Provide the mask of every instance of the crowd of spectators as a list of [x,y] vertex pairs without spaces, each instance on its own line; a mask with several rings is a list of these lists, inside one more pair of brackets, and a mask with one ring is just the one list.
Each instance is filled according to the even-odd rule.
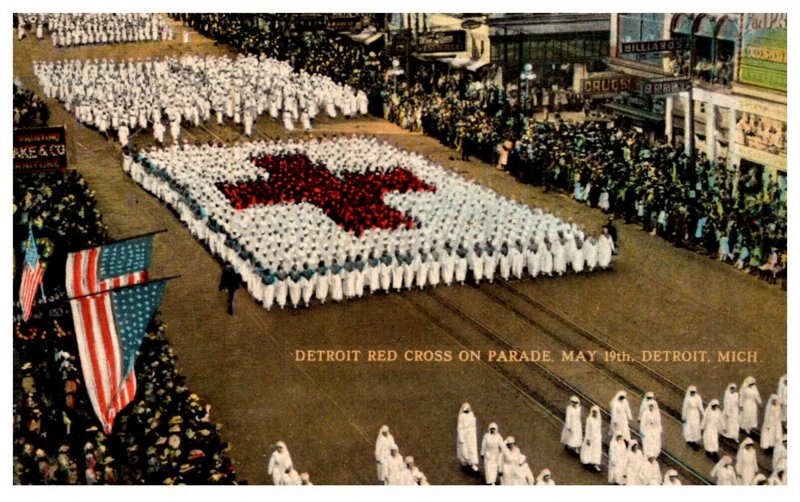
[[13,88],[13,125],[15,128],[20,127],[37,127],[46,125],[49,119],[49,110],[46,104],[41,100],[36,97],[34,93],[21,87],[14,83]]
[[165,335],[166,326],[159,322],[151,323],[134,367],[138,378],[138,392],[133,402],[119,414],[112,434],[104,435],[95,416],[82,380],[77,343],[72,327],[72,318],[64,289],[64,265],[67,252],[100,244],[108,240],[108,232],[97,209],[94,194],[77,171],[28,173],[16,176],[13,184],[15,291],[24,254],[23,243],[32,227],[44,269],[44,297],[37,294],[33,317],[24,323],[17,318],[14,322],[13,353],[14,382],[13,397],[13,483],[18,484],[228,484],[236,482],[236,472],[226,452],[229,446],[219,437],[220,426],[209,419],[209,407],[185,387],[185,378],[177,373],[175,357]]

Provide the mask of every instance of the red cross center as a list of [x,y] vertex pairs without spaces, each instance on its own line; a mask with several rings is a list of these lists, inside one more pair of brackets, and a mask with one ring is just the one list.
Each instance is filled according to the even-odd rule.
[[367,229],[393,229],[403,226],[410,228],[419,227],[420,223],[384,203],[383,198],[387,192],[436,192],[436,187],[424,182],[411,172],[398,167],[386,172],[369,172],[365,174],[348,172],[336,176],[322,164],[315,164],[304,154],[287,155],[263,155],[249,159],[257,166],[269,173],[268,181],[262,178],[238,183],[216,183],[217,188],[222,191],[235,209],[240,210],[259,205],[310,203],[319,208],[342,228],[359,236]]

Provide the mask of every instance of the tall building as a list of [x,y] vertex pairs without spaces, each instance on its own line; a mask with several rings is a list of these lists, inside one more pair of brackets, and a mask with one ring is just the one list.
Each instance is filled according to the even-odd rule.
[[787,171],[786,154],[787,72],[786,57],[787,13],[761,14],[723,13],[708,14],[662,13],[652,14],[611,13],[610,66],[616,78],[633,78],[637,84],[617,93],[609,107],[639,123],[643,127],[660,130],[671,141],[684,143],[688,150],[704,151],[709,158],[741,173],[752,170],[760,174],[764,186],[773,181],[785,188]]

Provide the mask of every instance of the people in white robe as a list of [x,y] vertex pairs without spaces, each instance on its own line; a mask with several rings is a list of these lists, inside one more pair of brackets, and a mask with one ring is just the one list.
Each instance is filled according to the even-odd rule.
[[566,408],[564,426],[563,426],[560,440],[567,450],[579,456],[583,442],[582,421],[581,416],[582,408],[579,399],[575,396],[571,396],[569,405]]
[[710,402],[704,413],[700,426],[702,430],[702,437],[704,449],[707,455],[715,460],[718,460],[719,442],[719,435],[723,425],[722,413],[719,407],[719,401],[713,398]]
[[505,445],[502,437],[498,432],[497,424],[493,422],[489,424],[488,430],[483,436],[480,453],[483,460],[485,479],[486,485],[495,485],[501,468],[501,458]]
[[633,439],[629,442],[625,478],[625,485],[639,485],[643,484],[640,475],[642,468],[646,461],[642,451],[637,440]]
[[681,486],[682,484],[679,478],[677,470],[672,469],[668,469],[664,476],[662,486]]
[[787,484],[785,474],[785,470],[773,471],[767,480],[767,485],[774,486],[779,486]]
[[611,484],[622,485],[626,484],[626,478],[628,455],[627,444],[621,432],[617,431],[609,443],[608,452],[608,482]]
[[607,229],[603,229],[604,233],[598,237],[597,246],[597,265],[602,269],[607,269],[611,262],[614,249],[613,241],[607,233]]
[[54,40],[54,47],[69,47],[79,45],[103,43],[122,43],[167,40],[171,40],[174,36],[171,26],[163,16],[158,14],[130,13],[49,13],[42,15],[37,24],[36,32],[37,38],[42,39],[44,35],[43,28],[45,24]]
[[780,471],[785,471],[787,468],[787,436],[783,435],[781,442],[776,445],[775,446],[772,453],[772,468],[773,472]]
[[642,465],[639,474],[641,484],[646,485],[661,485],[662,481],[662,476],[659,463],[656,456],[650,455]]
[[457,458],[463,467],[470,467],[473,471],[478,472],[478,460],[477,437],[476,418],[468,402],[464,403],[461,408],[457,420]]
[[631,439],[630,432],[629,421],[633,419],[630,404],[628,401],[626,392],[623,390],[618,392],[611,401],[609,405],[610,415],[609,437],[612,438],[618,433],[627,441]]
[[376,442],[374,456],[376,464],[378,481],[382,482],[384,473],[383,462],[384,458],[389,456],[391,445],[395,444],[395,440],[391,434],[388,425],[382,425],[379,432]]
[[642,419],[650,404],[655,402],[656,409],[658,409],[658,405],[653,392],[649,391],[645,393],[645,394],[640,404],[639,411],[637,416],[637,420],[639,423],[639,430],[640,434],[643,434],[642,423]]
[[602,419],[600,415],[600,409],[597,405],[593,405],[590,409],[589,415],[587,416],[585,424],[585,430],[580,455],[580,460],[582,464],[593,467],[598,472],[602,471],[600,466],[602,455]]
[[545,468],[538,474],[536,482],[536,486],[555,486],[556,484],[549,469]]
[[752,483],[753,479],[758,472],[757,456],[754,442],[751,438],[747,437],[741,443],[737,452],[735,468],[738,478],[739,484],[748,485]]
[[781,420],[781,408],[779,403],[777,394],[772,394],[768,400],[764,410],[764,415],[760,438],[760,444],[761,448],[767,450],[776,446],[782,442],[783,434],[783,426]]
[[681,413],[682,425],[682,431],[685,442],[693,448],[699,447],[699,443],[702,438],[701,425],[703,414],[703,404],[701,396],[698,393],[696,387],[692,385],[687,388],[684,399]]
[[739,403],[740,415],[739,420],[741,429],[744,433],[749,435],[753,429],[758,428],[758,409],[763,404],[757,387],[755,377],[749,376],[744,380],[739,393]]
[[738,484],[737,475],[734,467],[732,458],[726,454],[719,460],[711,470],[710,475],[715,481],[717,485],[734,485]]
[[521,479],[519,484],[524,485],[536,485],[536,479],[530,466],[525,455],[522,455],[518,472],[518,477]]
[[514,436],[508,436],[505,440],[505,447],[501,455],[501,485],[518,485],[523,484],[524,479],[520,470],[520,468],[524,460],[524,456],[516,445]]
[[787,419],[787,398],[788,400],[787,387],[788,382],[787,379],[787,375],[782,375],[784,376],[780,377],[776,393],[778,396],[778,402],[781,408],[781,421],[786,423]]
[[291,466],[286,469],[279,483],[280,485],[289,486],[297,486],[302,484],[301,478],[298,472]]
[[268,462],[268,473],[272,478],[273,484],[280,485],[287,470],[292,468],[292,461],[291,456],[284,442],[278,440]]
[[406,467],[405,471],[402,474],[402,480],[401,484],[406,485],[414,485],[425,486],[429,484],[425,475],[416,465],[413,457],[407,456],[404,460]]
[[739,395],[736,383],[730,383],[726,389],[723,400],[722,430],[721,435],[738,443],[739,439],[740,428],[739,415],[740,417],[739,402]]
[[[462,182],[452,184],[452,175],[419,157],[401,152],[374,138],[356,136],[351,139],[331,138],[278,142],[264,140],[222,148],[209,145],[184,144],[137,154],[131,174],[136,173],[136,181],[173,207],[190,230],[207,244],[213,253],[242,270],[247,290],[268,309],[276,302],[283,309],[288,303],[298,307],[306,305],[314,298],[321,303],[332,297],[336,302],[386,288],[423,287],[438,284],[437,265],[445,282],[465,279],[471,262],[475,279],[488,278],[486,271],[496,266],[499,255],[510,257],[501,272],[517,276],[524,267],[526,251],[521,251],[518,265],[512,259],[522,242],[530,241],[536,248],[545,249],[550,239],[566,239],[567,245],[559,244],[565,252],[576,245],[568,240],[582,238],[570,226],[549,214],[500,197],[468,198]],[[290,155],[299,151],[306,152],[316,162],[345,167],[347,172],[372,173],[375,165],[403,164],[422,179],[437,187],[436,197],[445,201],[442,206],[432,205],[428,194],[405,196],[403,209],[421,215],[424,225],[411,231],[402,227],[393,232],[367,231],[360,237],[331,224],[327,216],[280,215],[261,211],[238,211],[232,208],[215,180],[252,179],[248,159],[264,155]],[[484,233],[452,223],[460,213],[470,213],[493,230]],[[436,242],[443,227],[458,246],[455,250],[448,240],[444,246]],[[513,229],[501,226],[506,220],[514,222]],[[167,116],[177,116],[176,107],[169,110]],[[530,230],[520,231],[527,225],[519,222],[530,222]],[[377,258],[366,260],[359,258],[371,254]],[[308,263],[322,263],[311,270]],[[232,241],[240,246],[234,251]]]
[[663,431],[660,412],[655,402],[650,402],[647,409],[642,416],[641,422],[642,436],[642,449],[645,457],[657,457],[661,454],[662,433]]
[[385,457],[382,462],[383,470],[382,477],[384,485],[401,485],[403,482],[403,474],[406,469],[405,463],[397,445],[393,443],[394,444],[389,445],[389,455]]

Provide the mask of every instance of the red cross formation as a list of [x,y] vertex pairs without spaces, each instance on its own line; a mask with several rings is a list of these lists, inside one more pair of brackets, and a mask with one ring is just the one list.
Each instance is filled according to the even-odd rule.
[[426,183],[407,170],[399,167],[387,172],[369,172],[365,174],[348,172],[336,176],[322,164],[316,164],[303,154],[274,156],[266,155],[250,158],[252,162],[270,174],[268,180],[262,178],[239,183],[220,183],[216,185],[226,196],[234,209],[241,210],[258,205],[309,203],[319,208],[342,228],[359,236],[367,229],[394,229],[402,226],[413,228],[420,225],[412,217],[386,205],[383,201],[384,194],[391,192],[436,191],[436,187]]

